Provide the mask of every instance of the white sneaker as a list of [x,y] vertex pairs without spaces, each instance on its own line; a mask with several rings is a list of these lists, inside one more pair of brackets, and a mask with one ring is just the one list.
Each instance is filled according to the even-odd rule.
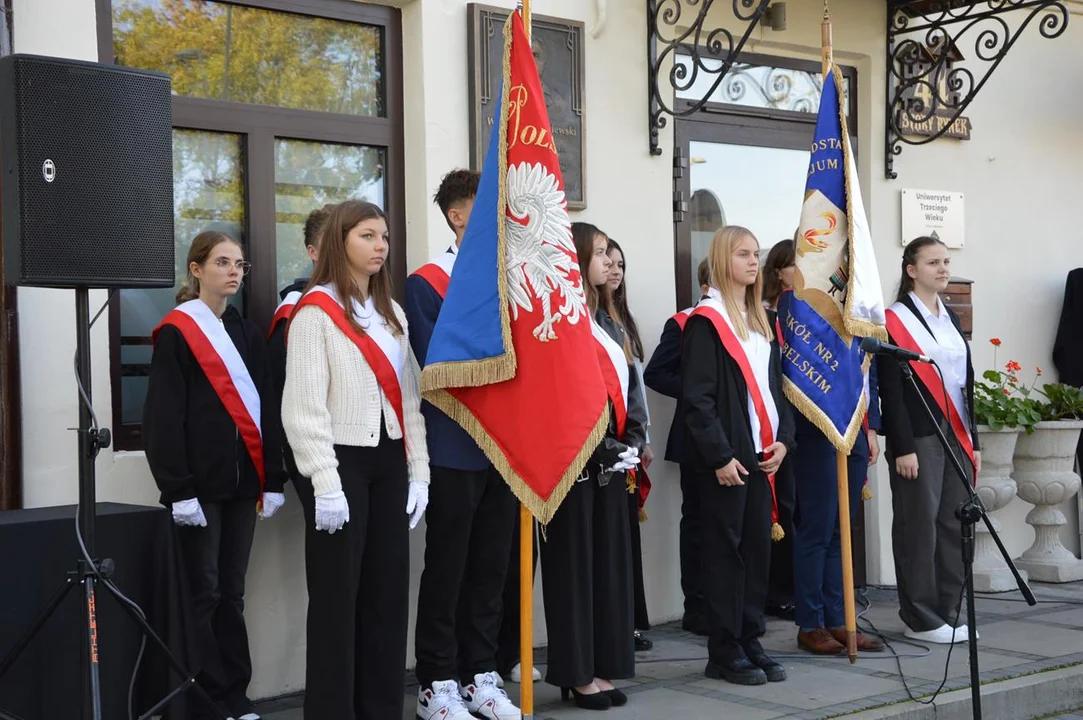
[[431,687],[419,691],[416,707],[416,717],[420,720],[473,720],[460,695],[458,682],[454,680],[435,681]]
[[[967,642],[969,639],[969,628],[965,623],[955,629],[954,634],[954,642],[959,643]],[[976,630],[974,633],[974,639],[980,639],[980,635]]]
[[521,720],[521,711],[510,700],[505,692],[499,688],[497,682],[498,676],[497,672],[478,673],[474,677],[474,683],[462,688],[462,698],[468,710],[477,717],[492,720]]
[[[521,683],[522,679],[521,672],[521,663],[516,663],[512,669],[510,675],[511,681],[517,683]],[[532,677],[534,682],[539,682],[542,676],[536,667],[532,667]]]
[[906,637],[920,641],[938,644],[949,644],[962,641],[966,638],[965,630],[961,633],[947,624],[943,625],[933,630],[925,631],[915,631],[908,628],[904,633]]

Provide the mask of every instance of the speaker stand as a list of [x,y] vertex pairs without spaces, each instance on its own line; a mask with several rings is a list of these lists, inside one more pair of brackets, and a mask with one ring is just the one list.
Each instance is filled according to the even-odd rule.
[[[139,627],[143,635],[163,653],[173,671],[183,678],[183,682],[141,716],[139,720],[148,720],[184,692],[192,688],[208,707],[216,707],[210,697],[151,627],[143,615],[125,599],[110,578],[116,566],[111,559],[94,560],[96,507],[95,460],[100,450],[110,445],[111,437],[108,429],[96,427],[91,412],[91,385],[89,287],[79,286],[75,288],[76,312],[76,369],[80,386],[79,391],[78,463],[79,499],[77,523],[86,555],[77,559],[75,570],[68,572],[61,587],[0,663],[0,680],[76,585],[83,585],[82,618],[82,633],[85,640],[81,655],[81,668],[84,690],[83,720],[102,720],[98,649],[98,635],[96,608],[98,587],[104,587]],[[0,710],[0,718],[7,720],[20,720],[15,716]],[[219,712],[220,720],[227,720],[227,716]]]

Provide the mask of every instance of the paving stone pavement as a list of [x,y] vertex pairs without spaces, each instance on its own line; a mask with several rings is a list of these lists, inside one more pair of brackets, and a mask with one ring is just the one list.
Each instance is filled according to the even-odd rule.
[[[897,615],[896,595],[893,589],[870,589],[859,593],[859,611],[864,603],[861,625],[868,629],[870,623],[893,638],[891,643],[900,657],[897,663],[891,652],[862,654],[853,666],[844,658],[821,658],[800,652],[795,644],[796,628],[785,621],[769,619],[763,646],[786,667],[788,682],[757,687],[742,687],[703,677],[706,652],[704,639],[682,631],[677,623],[656,627],[647,634],[656,644],[650,652],[637,654],[637,678],[618,683],[629,696],[629,705],[608,711],[612,720],[642,720],[662,718],[724,718],[738,720],[770,720],[783,719],[822,720],[900,702],[911,702],[899,674],[899,663],[914,697],[929,696],[941,683],[947,666],[946,691],[969,687],[969,665],[965,643],[949,649],[943,646],[919,647],[902,637],[903,626]],[[1028,607],[1017,592],[977,598],[979,634],[979,662],[982,684],[1083,663],[1083,583],[1056,585],[1033,584],[1039,604]],[[535,720],[573,720],[597,717],[597,712],[576,709],[571,703],[560,703],[558,689],[539,682],[535,687]],[[301,697],[295,696],[260,704],[263,720],[302,720]],[[417,688],[415,683],[407,687],[404,720],[413,719]],[[1083,710],[1058,716],[1062,720],[1083,720]],[[537,649],[536,662],[544,674],[545,650]],[[514,701],[518,699],[519,686],[509,683],[506,688]],[[1083,690],[1080,695],[1065,707],[1083,707]],[[1023,718],[992,718],[986,713],[986,720],[1028,720]]]

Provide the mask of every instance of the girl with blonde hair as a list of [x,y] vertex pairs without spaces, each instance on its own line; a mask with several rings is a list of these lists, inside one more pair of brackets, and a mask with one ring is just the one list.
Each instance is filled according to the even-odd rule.
[[682,361],[682,401],[689,440],[689,461],[701,495],[703,579],[709,657],[705,675],[745,686],[786,680],[785,668],[767,656],[758,640],[765,630],[764,617],[775,510],[772,479],[793,444],[794,426],[790,407],[782,392],[781,358],[777,341],[762,303],[762,277],[759,271],[758,241],[748,229],[732,225],[719,230],[712,240],[708,257],[712,286],[686,323]]

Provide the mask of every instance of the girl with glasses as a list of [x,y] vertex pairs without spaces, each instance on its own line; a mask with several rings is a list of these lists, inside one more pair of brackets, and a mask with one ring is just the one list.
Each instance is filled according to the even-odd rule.
[[220,718],[223,714],[243,720],[259,720],[246,693],[252,671],[244,613],[245,579],[257,515],[269,518],[284,504],[280,419],[263,334],[227,302],[239,291],[248,266],[239,243],[224,233],[209,230],[196,236],[188,253],[186,281],[177,296],[178,305],[153,332],[154,347],[144,411],[143,434],[145,453],[164,505],[172,510],[188,580],[201,671],[198,680],[220,707],[202,707],[198,700],[192,700],[192,718]]

